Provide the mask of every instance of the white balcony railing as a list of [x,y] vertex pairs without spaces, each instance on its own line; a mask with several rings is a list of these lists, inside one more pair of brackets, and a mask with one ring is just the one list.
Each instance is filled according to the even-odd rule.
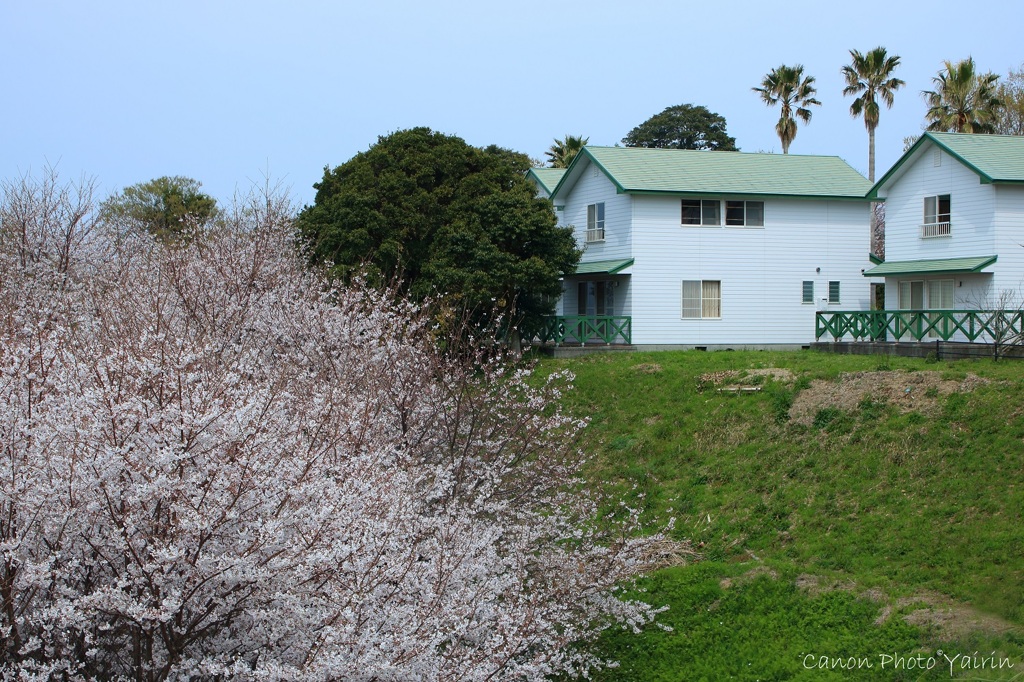
[[921,224],[921,238],[951,237],[951,222],[939,222],[936,223]]
[[605,230],[602,228],[598,229],[588,229],[586,232],[586,243],[597,242],[601,242],[605,240]]

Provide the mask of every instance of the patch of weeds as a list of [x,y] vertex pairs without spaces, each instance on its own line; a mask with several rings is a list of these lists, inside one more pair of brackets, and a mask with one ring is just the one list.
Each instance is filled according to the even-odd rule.
[[813,428],[824,429],[835,421],[843,416],[843,412],[836,408],[828,407],[819,409],[816,413],[812,423]]
[[967,405],[967,399],[963,393],[952,393],[947,397],[945,405],[945,417],[956,417],[962,414]]
[[887,360],[883,360],[878,362],[875,367],[875,371],[883,372],[891,371],[891,366]]
[[626,451],[632,449],[637,440],[631,436],[621,435],[614,438],[609,444],[609,449],[619,451]]
[[928,420],[924,415],[916,411],[912,411],[906,414],[906,422],[910,425],[919,425],[924,423]]
[[774,418],[777,423],[786,423],[789,419],[789,411],[792,406],[795,395],[795,390],[791,390],[776,382],[772,382],[766,387],[764,392],[767,396]]
[[938,354],[934,351],[930,351],[925,357],[924,360],[925,364],[935,364],[939,362]]
[[932,386],[927,388],[924,394],[928,398],[934,398],[938,397],[938,390],[936,386]]
[[876,400],[870,396],[865,396],[858,405],[862,419],[866,421],[874,421],[879,419],[884,415],[887,405],[884,401],[880,401]]
[[[634,682],[662,680],[786,680],[791,679],[878,680],[878,660],[872,659],[873,668],[844,669],[832,675],[823,670],[807,670],[806,654],[846,659],[854,652],[915,651],[921,644],[920,630],[896,617],[876,626],[879,606],[848,591],[832,591],[813,597],[798,588],[791,570],[708,561],[686,567],[667,569],[639,583],[639,589],[627,596],[670,607],[657,618],[667,629],[649,625],[640,635],[621,628],[608,629],[600,638],[598,652],[620,661],[620,667],[600,671],[593,676],[596,681]],[[934,675],[902,674],[902,670],[886,678],[895,680],[944,679],[937,669]],[[786,623],[785,636],[780,636],[780,623]]]

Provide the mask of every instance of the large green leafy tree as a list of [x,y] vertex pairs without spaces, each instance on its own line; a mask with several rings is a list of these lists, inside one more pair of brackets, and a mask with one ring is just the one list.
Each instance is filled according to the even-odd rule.
[[850,50],[851,63],[842,67],[841,72],[845,79],[844,96],[855,96],[849,110],[853,117],[862,116],[868,133],[869,143],[868,179],[873,183],[875,179],[875,131],[879,124],[880,116],[880,101],[890,109],[893,105],[895,91],[905,85],[904,81],[893,76],[894,71],[900,65],[900,57],[896,55],[888,55],[885,47],[877,47],[863,54],[856,50]]
[[179,176],[166,176],[130,186],[106,199],[100,206],[100,219],[121,229],[139,229],[148,231],[155,237],[164,241],[180,239],[193,229],[204,225],[217,216],[216,200],[201,191],[201,183],[191,178]]
[[927,130],[931,131],[969,133],[995,133],[1002,105],[998,95],[998,76],[993,73],[978,73],[973,58],[969,57],[956,63],[944,61],[945,68],[933,79],[934,90],[921,92],[929,107],[926,114]]
[[622,141],[626,147],[670,148],[675,149],[737,151],[735,139],[727,134],[725,117],[710,111],[705,107],[688,104],[683,104],[669,107],[632,129]]
[[395,284],[400,292],[418,300],[439,295],[445,310],[473,315],[475,322],[488,322],[496,312],[514,327],[538,325],[541,316],[552,313],[552,302],[561,294],[561,274],[573,271],[580,257],[571,229],[558,227],[549,201],[537,198],[534,186],[524,177],[531,164],[527,156],[496,147],[475,148],[460,138],[417,127],[380,137],[375,145],[332,170],[326,167],[312,206],[304,207],[298,218],[299,229],[309,242],[313,260],[333,262],[336,274],[344,278],[362,271],[378,282]]
[[820,106],[820,102],[814,97],[816,90],[814,77],[804,75],[803,65],[790,66],[782,65],[767,73],[762,82],[761,87],[752,88],[767,106],[780,105],[780,118],[776,125],[776,131],[780,139],[784,154],[788,154],[788,150],[797,133],[797,118],[808,124],[812,116],[811,106]]
[[545,153],[548,158],[549,166],[553,168],[567,168],[586,144],[589,142],[589,137],[567,135],[561,140],[555,139],[549,150]]

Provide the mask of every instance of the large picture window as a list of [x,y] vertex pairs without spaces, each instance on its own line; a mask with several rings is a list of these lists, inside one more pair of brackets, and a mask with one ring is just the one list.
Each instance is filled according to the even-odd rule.
[[721,282],[713,280],[688,280],[682,282],[682,305],[681,318],[686,319],[721,319]]

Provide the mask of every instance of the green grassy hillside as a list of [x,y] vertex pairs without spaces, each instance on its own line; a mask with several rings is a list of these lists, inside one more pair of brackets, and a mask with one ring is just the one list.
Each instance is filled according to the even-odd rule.
[[949,679],[950,675],[975,679],[1024,679],[1024,363],[986,361],[939,363],[897,358],[835,356],[815,353],[691,352],[597,355],[573,360],[542,362],[541,372],[567,368],[577,376],[565,400],[573,412],[591,417],[586,446],[593,456],[586,474],[589,482],[642,503],[652,526],[674,515],[676,536],[691,539],[704,559],[693,566],[668,569],[641,583],[643,600],[671,606],[661,619],[672,631],[652,627],[641,635],[608,632],[599,653],[623,662],[603,680]]

